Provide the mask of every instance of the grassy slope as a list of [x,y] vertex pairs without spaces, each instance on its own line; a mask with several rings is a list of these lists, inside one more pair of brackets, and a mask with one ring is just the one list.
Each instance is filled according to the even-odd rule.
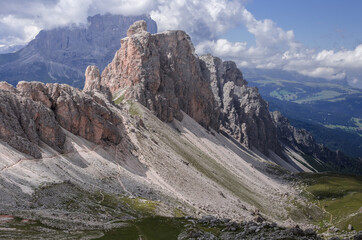
[[332,174],[302,174],[303,181],[306,183],[305,192],[308,199],[315,203],[321,208],[325,210],[325,212],[323,220],[319,222],[322,231],[326,230],[330,225],[334,225],[340,229],[347,230],[348,224],[352,224],[355,230],[360,231],[362,230],[362,177]]

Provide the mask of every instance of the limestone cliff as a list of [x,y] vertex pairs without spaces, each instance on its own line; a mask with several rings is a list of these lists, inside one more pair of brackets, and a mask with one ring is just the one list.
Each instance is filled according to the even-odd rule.
[[248,87],[246,82],[243,78],[242,74],[234,62],[228,61],[223,62],[221,59],[209,55],[200,57],[203,67],[204,78],[209,80],[217,105],[220,110],[219,125],[219,129],[231,136],[242,144],[250,148],[254,147],[263,153],[269,156],[269,149],[280,155],[281,150],[277,140],[276,130],[269,113],[267,102],[264,101],[256,88]]
[[315,161],[314,165],[318,171],[335,171],[343,173],[361,175],[362,169],[362,158],[352,158],[345,155],[340,151],[332,151],[326,147],[322,144],[318,144],[310,133],[304,129],[298,129],[291,125],[288,119],[279,112],[274,110],[271,114],[274,123],[277,129],[278,140],[285,145],[293,149],[298,152],[310,161]]
[[155,113],[161,120],[169,122],[175,118],[181,121],[182,117],[181,110],[188,114],[203,126],[217,128],[218,112],[215,108],[215,102],[208,82],[203,79],[198,58],[194,53],[194,49],[189,37],[184,31],[169,31],[158,34],[151,34],[146,31],[146,22],[140,20],[130,27],[127,37],[121,40],[121,48],[117,52],[113,60],[105,69],[102,74],[102,85],[108,87],[114,96],[121,96],[126,99],[135,99]]
[[[195,55],[193,46],[188,35],[182,31],[169,31],[157,34],[148,34],[146,22],[140,21],[133,24],[128,31],[128,36],[121,40],[121,48],[117,52],[113,60],[102,73],[100,86],[108,87],[115,98],[130,99],[136,99],[142,104],[154,112],[161,120],[169,122],[175,118],[181,121],[182,117],[181,110],[188,114],[204,127],[211,127],[217,130],[221,130],[249,148],[254,147],[268,156],[269,150],[280,153],[280,148],[276,139],[276,130],[270,117],[267,104],[260,96],[257,89],[248,87],[241,73],[233,62],[223,62],[219,59],[211,56],[206,56],[199,58]],[[93,88],[100,89],[97,83]]]
[[117,126],[122,126],[122,122],[120,116],[112,112],[111,105],[103,95],[92,92],[85,93],[75,88],[66,85],[58,84],[45,84],[37,82],[20,82],[15,89],[9,84],[4,83],[0,84],[0,96],[1,100],[0,111],[0,138],[19,151],[26,153],[36,158],[41,158],[41,153],[38,148],[41,140],[58,152],[62,152],[65,137],[62,128],[93,142],[99,144],[110,142],[117,145],[120,141],[122,136],[121,129]]

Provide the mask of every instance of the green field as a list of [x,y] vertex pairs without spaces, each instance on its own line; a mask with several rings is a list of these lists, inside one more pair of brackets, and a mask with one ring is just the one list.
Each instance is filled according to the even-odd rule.
[[332,225],[342,230],[347,230],[348,225],[351,224],[355,230],[362,231],[362,177],[346,175],[328,174],[302,174],[303,182],[306,184],[304,190],[306,197],[312,201],[325,211],[325,213],[322,221],[318,222],[321,228],[321,231],[325,231]]

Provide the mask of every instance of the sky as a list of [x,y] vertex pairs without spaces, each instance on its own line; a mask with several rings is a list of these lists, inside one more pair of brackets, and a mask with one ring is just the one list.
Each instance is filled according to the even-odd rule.
[[198,54],[210,53],[225,60],[233,60],[240,67],[274,68],[294,71],[314,77],[319,77],[335,80],[342,80],[347,79],[351,86],[362,87],[362,29],[360,25],[362,21],[362,0],[356,0],[137,0],[11,0],[0,0],[0,48],[4,48],[12,45],[25,44],[34,38],[41,29],[50,29],[71,24],[86,24],[87,16],[107,13],[129,15],[149,14],[157,22],[159,30],[178,29],[184,30],[191,36]]

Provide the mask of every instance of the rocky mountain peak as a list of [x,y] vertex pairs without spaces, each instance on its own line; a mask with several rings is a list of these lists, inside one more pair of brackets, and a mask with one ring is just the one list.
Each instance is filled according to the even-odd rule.
[[216,57],[210,55],[200,56],[204,78],[209,80],[213,94],[220,111],[219,118],[219,129],[235,139],[242,144],[250,148],[255,148],[268,156],[270,149],[278,154],[281,154],[281,149],[277,140],[276,129],[270,116],[267,103],[262,98],[256,88],[248,87],[246,81],[234,62],[230,61],[223,61]]
[[95,89],[100,90],[101,88],[101,79],[99,70],[97,66],[88,66],[85,72],[85,85],[83,90],[86,91],[94,90]]
[[253,147],[268,155],[270,150],[280,153],[280,148],[277,140],[275,127],[270,117],[267,103],[261,97],[257,89],[248,87],[241,72],[234,62],[228,61],[223,62],[221,59],[208,55],[199,58],[194,52],[194,48],[189,36],[184,31],[168,31],[156,34],[151,34],[145,31],[147,26],[145,21],[137,21],[128,29],[128,37],[121,40],[121,47],[117,52],[112,62],[106,67],[101,76],[101,85],[109,88],[115,99],[135,99],[155,113],[161,120],[169,122],[175,119],[182,120],[182,111],[188,114],[204,127],[211,127],[218,131],[221,130],[249,148]]
[[115,98],[130,99],[135,99],[155,113],[162,120],[168,122],[174,119],[182,120],[182,110],[205,127],[212,127],[217,129],[217,118],[218,114],[214,106],[215,102],[208,82],[203,78],[198,58],[194,54],[194,49],[191,43],[190,38],[184,31],[171,31],[155,34],[151,34],[144,31],[146,27],[145,22],[140,21],[132,25],[128,32],[128,37],[121,40],[121,47],[117,52],[113,60],[104,70],[101,77],[102,85],[108,87]]
[[129,28],[127,32],[127,36],[129,37],[129,36],[140,33],[146,31],[147,33],[147,25],[146,21],[142,20],[138,21],[137,21],[132,24]]

